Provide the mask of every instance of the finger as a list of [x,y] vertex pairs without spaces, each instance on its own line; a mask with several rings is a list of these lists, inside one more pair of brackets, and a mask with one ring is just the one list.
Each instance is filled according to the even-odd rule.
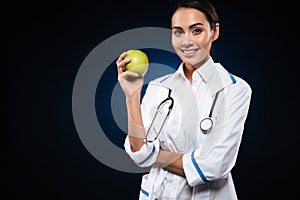
[[126,74],[127,77],[137,77],[135,78],[141,77],[138,73],[130,71],[125,71],[124,74]]
[[116,62],[116,64],[117,64],[122,61],[125,57],[127,52],[123,52],[119,57]]
[[117,61],[116,62],[118,68],[123,67],[121,68],[125,69],[125,66],[128,61],[129,63],[129,60],[124,59],[126,56],[127,52],[123,52],[119,57]]
[[123,70],[120,70],[120,68],[124,68],[124,63],[121,62],[124,60],[124,59],[126,55],[126,52],[123,52],[119,57],[116,62],[117,67],[118,69],[118,73],[119,73]]
[[129,80],[133,80],[137,78],[141,78],[144,76],[142,76],[137,73],[130,71],[126,71],[124,72],[118,77],[119,81],[122,80],[126,79]]
[[117,64],[118,72],[120,74],[126,71],[125,66],[129,61],[130,63],[130,59],[128,58],[125,59]]
[[128,63],[132,60],[129,58],[125,58],[124,60],[120,61],[117,65],[118,69],[118,73],[121,73],[126,71],[125,67],[127,63]]

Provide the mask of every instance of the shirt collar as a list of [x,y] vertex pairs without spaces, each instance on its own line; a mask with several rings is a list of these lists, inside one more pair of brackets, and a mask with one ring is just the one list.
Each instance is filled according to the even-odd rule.
[[[203,80],[207,83],[209,79],[212,75],[215,72],[216,68],[215,64],[211,56],[204,64],[195,71],[197,73],[203,78]],[[185,78],[186,78],[184,74],[183,67],[183,63],[181,63],[177,71],[177,73],[178,73]]]
[[183,77],[185,77],[185,75],[183,69],[183,62],[182,62],[179,67],[177,71],[177,73]]
[[216,69],[214,61],[213,60],[211,56],[203,65],[196,70],[196,72],[200,74],[205,82],[207,83],[209,79],[215,71]]

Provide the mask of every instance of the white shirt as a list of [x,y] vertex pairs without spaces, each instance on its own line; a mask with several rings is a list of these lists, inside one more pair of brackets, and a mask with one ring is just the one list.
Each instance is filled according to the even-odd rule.
[[[207,62],[193,73],[191,85],[184,75],[182,65],[178,69],[173,75],[175,79],[171,95],[174,100],[174,106],[157,140],[152,143],[145,143],[139,152],[132,152],[130,146],[129,141],[127,136],[124,145],[126,150],[129,155],[139,166],[144,167],[152,166],[155,162],[160,149],[183,153],[183,166],[186,176],[185,178],[167,171],[162,168],[157,166],[153,166],[148,174],[144,175],[141,186],[140,199],[157,199],[167,200],[171,199],[182,200],[201,199],[230,200],[237,199],[232,178],[230,172],[234,165],[236,160],[242,136],[245,121],[247,116],[251,95],[251,88],[245,81],[238,77],[230,74],[219,64],[213,62],[211,57]],[[200,121],[209,115],[213,100],[211,88],[207,84],[216,70],[220,74],[221,82],[225,83],[225,80],[231,80],[232,83],[225,85],[223,102],[224,112],[224,119],[221,126],[219,136],[214,142],[212,147],[205,155],[201,154],[203,144],[207,136],[200,128]],[[155,109],[168,95],[168,89],[157,83],[162,83],[169,78],[169,74],[150,83],[143,98],[141,106],[144,126],[145,126],[146,133],[155,113]],[[164,106],[165,113],[167,111],[168,106]]]

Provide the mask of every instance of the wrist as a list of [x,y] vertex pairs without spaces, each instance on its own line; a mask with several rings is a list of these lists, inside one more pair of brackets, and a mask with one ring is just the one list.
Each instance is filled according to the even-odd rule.
[[126,103],[129,104],[133,104],[137,103],[140,104],[141,92],[141,91],[142,90],[138,89],[136,90],[130,95],[126,96]]

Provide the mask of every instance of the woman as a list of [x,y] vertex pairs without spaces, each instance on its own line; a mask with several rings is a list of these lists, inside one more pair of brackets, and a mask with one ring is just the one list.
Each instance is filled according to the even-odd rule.
[[[126,98],[126,102],[128,114],[128,135],[124,144],[126,151],[136,164],[142,167],[151,167],[150,172],[143,176],[140,195],[140,199],[189,199],[205,199],[230,200],[237,199],[232,177],[230,172],[234,165],[236,160],[250,103],[251,89],[245,81],[229,72],[219,63],[215,63],[210,55],[212,44],[218,37],[220,28],[218,16],[213,5],[205,0],[181,0],[175,7],[171,20],[172,38],[172,45],[182,62],[177,71],[171,74],[156,79],[149,83],[141,104],[140,103],[143,76],[124,70],[130,59],[125,59],[126,53],[121,54],[116,63],[118,70],[118,79]],[[159,112],[155,111],[159,106]]]

